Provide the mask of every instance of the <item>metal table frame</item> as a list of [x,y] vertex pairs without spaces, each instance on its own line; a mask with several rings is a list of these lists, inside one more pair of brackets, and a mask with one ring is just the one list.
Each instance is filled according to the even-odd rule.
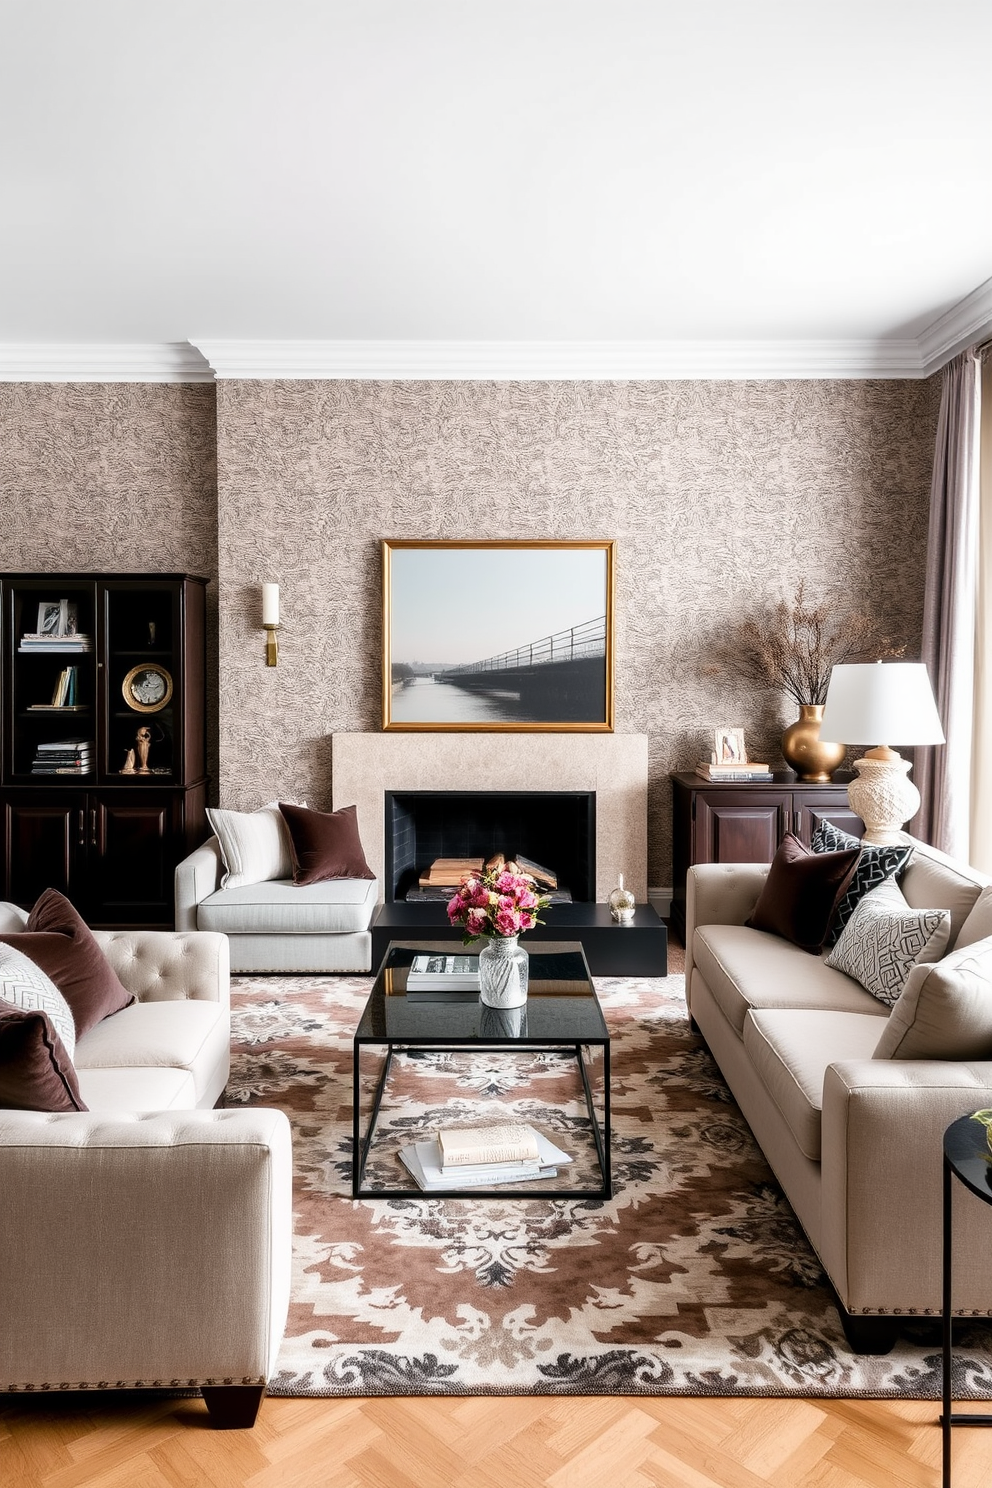
[[[522,1039],[429,1037],[393,1037],[381,1032],[360,1036],[356,1030],[353,1046],[353,1131],[352,1198],[504,1198],[511,1197],[553,1199],[612,1198],[610,1075],[610,1038],[608,1030],[603,1037],[585,1036],[577,1043],[558,1037],[528,1035]],[[569,1188],[540,1186],[535,1182],[502,1185],[499,1189],[475,1187],[424,1192],[411,1180],[408,1186],[392,1188],[364,1186],[365,1170],[376,1131],[382,1099],[395,1051],[399,1049],[451,1053],[482,1048],[512,1052],[522,1049],[545,1048],[571,1050],[577,1060],[602,1179],[599,1188]],[[365,1046],[385,1047],[386,1055],[375,1088],[367,1132],[362,1133],[361,1096],[361,1056]],[[588,1064],[588,1053],[595,1049],[602,1049],[603,1073],[602,1119],[598,1114]]]
[[[952,1341],[953,1320],[952,1307],[952,1176],[983,1202],[992,1205],[992,1189],[983,1190],[975,1186],[956,1163],[948,1148],[952,1134],[968,1131],[971,1118],[967,1115],[952,1124],[945,1133],[943,1161],[942,1306],[942,1411],[940,1418],[942,1433],[942,1488],[951,1488],[951,1430],[959,1426],[992,1426],[992,1413],[952,1411],[951,1391]],[[976,1132],[981,1132],[980,1145],[987,1149],[983,1128],[975,1127]]]

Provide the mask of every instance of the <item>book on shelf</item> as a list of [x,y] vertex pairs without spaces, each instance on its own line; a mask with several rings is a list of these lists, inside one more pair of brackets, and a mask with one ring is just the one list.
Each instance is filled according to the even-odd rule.
[[78,653],[93,651],[93,641],[90,635],[45,635],[23,634],[18,645],[19,652],[55,652]]
[[524,1183],[557,1177],[559,1167],[572,1161],[571,1157],[539,1132],[535,1132],[537,1158],[523,1162],[443,1166],[438,1138],[434,1138],[414,1143],[400,1149],[399,1157],[423,1191],[449,1191],[455,1188],[489,1187],[510,1183]]
[[478,957],[474,955],[451,955],[439,953],[415,955],[408,973],[407,984],[408,991],[425,990],[447,991],[478,990],[479,982]]

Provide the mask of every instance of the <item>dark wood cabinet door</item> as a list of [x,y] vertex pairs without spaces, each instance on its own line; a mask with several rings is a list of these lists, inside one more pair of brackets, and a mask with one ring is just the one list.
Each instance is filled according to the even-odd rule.
[[10,791],[3,796],[3,898],[29,908],[47,887],[55,888],[73,898],[83,913],[86,908],[85,897],[76,893],[79,865],[86,852],[86,826],[85,796],[81,793],[61,794],[44,799],[35,792]]
[[159,922],[172,919],[174,867],[180,854],[182,807],[181,797],[158,793],[142,796],[135,792],[91,795],[89,808],[95,899],[99,907],[99,919],[106,923]]
[[724,788],[718,793],[699,792],[695,798],[694,847],[692,859],[693,863],[770,862],[787,827],[787,799],[780,793],[759,794],[753,790],[738,793]]
[[819,823],[825,821],[858,838],[862,837],[865,829],[862,819],[851,810],[846,800],[846,792],[838,799],[838,790],[819,790],[813,788],[808,790],[798,789],[793,794],[795,825],[794,829],[802,842],[808,846]]

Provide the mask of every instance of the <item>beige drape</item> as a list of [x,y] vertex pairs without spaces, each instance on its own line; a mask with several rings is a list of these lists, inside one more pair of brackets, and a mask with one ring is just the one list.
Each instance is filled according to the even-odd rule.
[[911,831],[949,854],[971,860],[975,705],[976,618],[978,593],[980,360],[975,348],[956,356],[944,369],[931,494],[924,607],[922,659],[927,665],[946,739],[945,745],[916,749],[914,776],[922,797],[922,809],[911,825]]
[[992,347],[985,347],[981,377],[981,435],[978,588],[976,612],[975,689],[971,793],[970,860],[984,872],[992,874]]

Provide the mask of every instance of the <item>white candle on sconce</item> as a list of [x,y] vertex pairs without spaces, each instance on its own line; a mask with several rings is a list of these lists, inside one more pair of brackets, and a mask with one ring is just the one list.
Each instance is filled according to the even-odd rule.
[[262,586],[262,626],[279,626],[279,584],[272,582],[264,582]]

